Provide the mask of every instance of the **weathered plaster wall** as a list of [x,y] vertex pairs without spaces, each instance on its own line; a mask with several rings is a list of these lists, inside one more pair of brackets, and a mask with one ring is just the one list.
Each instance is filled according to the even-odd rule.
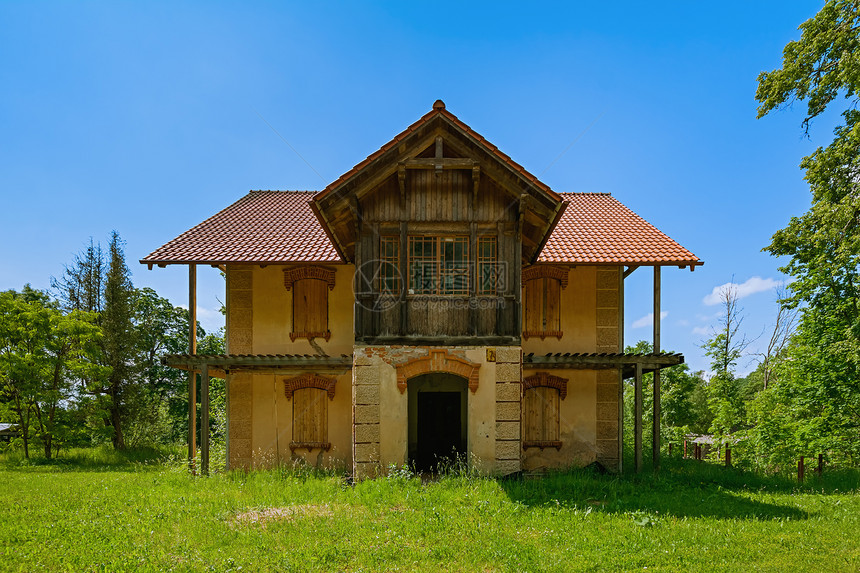
[[351,387],[351,377],[348,372],[337,376],[324,374],[337,379],[334,400],[326,399],[328,414],[328,440],[333,447],[327,452],[319,448],[290,450],[293,433],[293,400],[285,397],[284,380],[295,374],[253,374],[253,402],[254,414],[252,434],[253,467],[269,467],[296,464],[306,464],[317,467],[350,467],[352,458]]
[[550,337],[543,339],[532,337],[521,342],[525,353],[544,354],[548,353],[595,352],[597,345],[597,266],[579,266],[569,268],[568,286],[560,291],[561,305],[561,327],[563,334],[562,338]]
[[[524,469],[534,469],[580,465],[598,461],[613,470],[620,469],[620,372],[616,370],[574,370],[562,371],[552,370],[554,374],[568,379],[568,395],[560,404],[560,438],[563,443],[561,450],[529,448],[524,454]],[[561,290],[562,338],[532,338],[523,341],[523,352],[539,355],[550,353],[613,353],[622,351],[622,307],[621,276],[623,268],[618,266],[579,266],[570,268],[567,288]],[[523,374],[527,376],[538,371],[530,369]]]
[[[294,290],[287,290],[284,284],[284,266],[275,265],[262,268],[258,266],[253,267],[253,352],[257,354],[316,354],[317,352],[306,339],[289,340],[292,326],[292,298]],[[353,330],[353,304],[354,298],[352,285],[354,270],[353,265],[324,265],[336,271],[334,288],[328,292],[328,323],[331,336],[329,341],[319,338],[314,340],[328,355],[351,354],[354,341]]]
[[[318,449],[291,452],[289,446],[292,436],[292,402],[287,400],[284,391],[283,380],[301,373],[285,371],[283,375],[238,373],[228,375],[228,463],[231,468],[274,465],[303,461],[314,465],[318,463],[349,467],[352,459],[351,375],[343,372],[338,378],[334,400],[328,403],[328,437],[333,447],[328,453]],[[289,336],[292,323],[292,292],[284,287],[283,266],[248,266],[228,265],[227,270],[227,351],[232,354],[311,354],[317,351],[305,340],[291,341]],[[328,342],[322,339],[314,341],[329,355],[348,354],[352,353],[352,266],[334,264],[336,271],[335,288],[329,292],[329,328],[333,335]]]
[[[519,362],[507,364],[511,381],[504,385],[509,391],[502,396],[508,406],[500,407],[497,401],[497,364],[488,359],[488,347],[378,347],[360,346],[355,348],[353,372],[353,418],[355,426],[354,471],[357,478],[373,477],[384,472],[389,464],[399,465],[408,462],[408,430],[409,418],[408,381],[406,391],[402,392],[398,385],[397,367],[406,363],[411,359],[427,357],[431,351],[444,350],[450,356],[464,359],[479,366],[477,389],[467,391],[467,451],[471,461],[476,462],[483,471],[508,473],[519,469]],[[515,432],[505,425],[505,439],[497,440],[496,432],[499,421],[516,425]],[[519,347],[510,350],[506,357],[519,359]],[[489,348],[497,355],[502,348]]]
[[[524,450],[523,470],[537,470],[587,465],[597,459],[597,425],[595,404],[597,389],[597,372],[586,370],[558,370],[552,369],[551,374],[567,379],[567,394],[565,399],[559,401],[559,438],[562,443],[560,450],[552,447],[542,449],[533,447]],[[538,371],[529,369],[523,373],[527,377]]]
[[[226,382],[227,392],[228,427],[227,462],[228,468],[250,467],[252,460],[252,428],[254,413],[252,401],[253,393],[253,378],[250,373],[228,374]],[[251,353],[253,348],[253,272],[251,267],[239,266],[228,266],[226,270],[226,303],[228,314],[226,322],[227,353],[238,354]]]

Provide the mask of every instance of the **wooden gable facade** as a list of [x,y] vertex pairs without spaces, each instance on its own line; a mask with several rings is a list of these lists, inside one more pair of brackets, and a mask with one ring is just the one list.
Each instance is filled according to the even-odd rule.
[[314,198],[313,208],[343,260],[356,266],[355,337],[357,343],[380,344],[419,343],[439,344],[455,338],[462,343],[517,344],[520,338],[521,302],[520,278],[522,265],[533,262],[565,207],[559,195],[507,164],[446,114],[443,102],[435,102],[433,116],[367,164],[338,180]]
[[[165,363],[190,371],[189,390],[194,396],[194,372],[227,377],[229,468],[299,463],[349,467],[356,478],[379,476],[391,464],[429,469],[456,454],[494,474],[600,462],[611,470],[621,470],[621,379],[683,361],[679,355],[623,355],[623,278],[640,265],[671,265],[695,267],[699,260],[606,195],[557,194],[436,102],[429,113],[319,193],[255,191],[140,261],[147,265],[188,264],[192,296],[196,264],[210,264],[227,272],[227,355],[217,356],[185,355],[164,357]],[[619,247],[631,233],[652,246],[644,258],[632,247]],[[191,422],[190,453],[197,447]],[[621,224],[602,225],[609,218]]]

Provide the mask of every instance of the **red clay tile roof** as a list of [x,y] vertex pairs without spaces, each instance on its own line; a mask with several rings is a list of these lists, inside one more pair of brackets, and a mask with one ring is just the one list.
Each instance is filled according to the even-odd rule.
[[[188,264],[322,262],[342,262],[309,206],[315,191],[252,191],[235,203],[174,239],[140,261],[145,264]],[[651,225],[608,194],[584,193],[560,193],[560,197],[569,204],[540,254],[537,262],[549,262],[583,264],[634,264],[639,265],[672,264],[684,265],[701,264],[697,257]]]
[[315,191],[252,191],[233,204],[164,245],[140,261],[144,264],[188,264],[315,262],[341,262],[338,256],[308,204]]
[[383,146],[331,183],[313,198],[320,199],[355,175],[372,162],[387,151],[396,146],[410,134],[435,117],[440,115],[446,118],[485,147],[489,151],[523,177],[545,192],[557,198],[557,194],[548,186],[532,174],[493,144],[471,128],[448,110],[442,100],[436,100],[431,110],[408,127]]
[[621,264],[644,265],[666,264],[693,265],[702,264],[696,256],[630,210],[609,194],[595,193],[559,193],[568,205],[562,217],[539,255],[538,262],[557,262],[587,264]]

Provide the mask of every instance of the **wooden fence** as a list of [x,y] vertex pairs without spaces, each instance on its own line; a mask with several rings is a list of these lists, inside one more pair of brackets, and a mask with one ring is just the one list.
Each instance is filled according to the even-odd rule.
[[[703,460],[706,455],[706,451],[712,447],[712,444],[694,442],[683,441],[683,459],[688,459]],[[806,456],[800,456],[798,461],[797,470],[798,482],[804,482],[808,462]],[[726,467],[732,466],[731,455],[731,447],[718,447],[718,459],[723,460]],[[820,452],[817,456],[817,466],[812,470],[820,477],[822,476],[824,468],[824,456]],[[668,443],[668,452],[670,457],[672,456],[674,443]]]

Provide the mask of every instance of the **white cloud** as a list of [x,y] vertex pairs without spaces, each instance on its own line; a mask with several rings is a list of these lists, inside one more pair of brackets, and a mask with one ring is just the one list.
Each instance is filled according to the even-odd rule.
[[697,326],[692,329],[692,333],[694,334],[701,335],[705,335],[709,334],[709,330],[708,327],[702,326]]
[[711,293],[707,295],[703,298],[703,304],[710,306],[722,303],[724,293],[730,291],[734,291],[738,299],[742,299],[753,294],[771,290],[782,285],[782,282],[771,278],[762,279],[761,277],[755,276],[740,284],[730,282],[714,287]]
[[[653,325],[653,313],[649,313],[633,322],[631,325],[632,328],[639,328]],[[668,311],[662,311],[660,317],[661,315],[661,320],[666,318],[669,314]]]
[[679,319],[676,324],[679,326],[684,327],[689,326],[689,321],[685,319]]

